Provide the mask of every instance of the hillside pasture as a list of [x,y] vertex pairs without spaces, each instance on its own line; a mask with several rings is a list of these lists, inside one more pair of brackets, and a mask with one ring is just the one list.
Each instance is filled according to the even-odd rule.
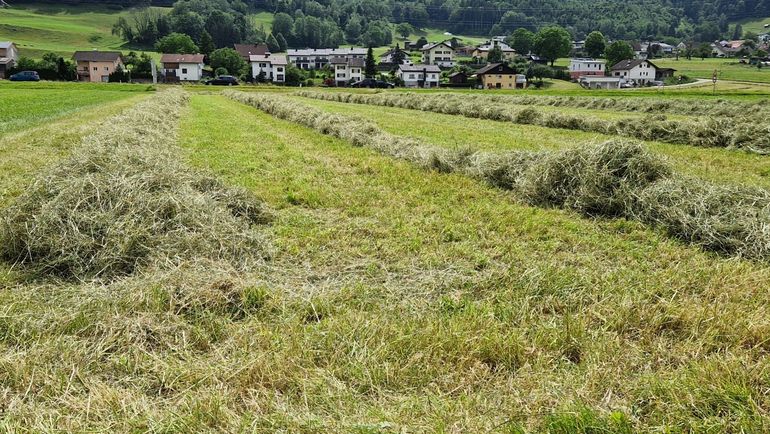
[[[36,58],[48,52],[52,52],[68,57],[75,51],[96,49],[103,50],[127,51],[131,50],[121,38],[111,33],[113,24],[122,16],[128,18],[132,10],[92,4],[84,5],[55,5],[43,3],[32,3],[28,4],[14,4],[12,8],[0,9],[0,40],[10,40],[15,42],[19,48],[21,55]],[[158,11],[165,12],[170,8],[153,8]]]
[[683,58],[677,59],[671,58],[652,60],[657,66],[667,68],[673,68],[677,70],[676,74],[686,75],[693,78],[707,79],[711,79],[715,70],[719,80],[732,81],[747,82],[770,83],[770,68],[766,67],[760,69],[755,66],[739,63],[738,59],[705,58],[707,59],[693,58],[690,60]]

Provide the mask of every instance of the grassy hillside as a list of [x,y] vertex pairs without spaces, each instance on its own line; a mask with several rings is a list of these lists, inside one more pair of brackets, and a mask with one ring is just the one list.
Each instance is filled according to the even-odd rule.
[[739,21],[735,22],[742,25],[744,32],[753,32],[757,34],[767,33],[770,32],[770,27],[766,28],[765,25],[770,23],[770,17],[765,17],[763,18],[752,18]]
[[770,68],[766,68],[758,69],[757,67],[738,63],[738,59],[723,59],[711,58],[705,59],[693,58],[692,60],[682,59],[677,60],[672,58],[652,60],[655,64],[661,67],[669,67],[677,69],[677,74],[684,74],[694,78],[712,79],[711,78],[715,69],[718,73],[719,80],[748,81],[766,83],[770,83]]
[[[95,5],[75,6],[71,5],[61,6],[46,4],[33,4],[29,5],[15,5],[11,8],[0,9],[0,40],[13,40],[19,47],[22,56],[38,57],[47,52],[55,52],[64,56],[71,55],[74,51],[96,49],[126,51],[130,50],[120,38],[111,34],[112,26],[120,16],[127,16],[131,11]],[[157,10],[167,10],[162,7]]]

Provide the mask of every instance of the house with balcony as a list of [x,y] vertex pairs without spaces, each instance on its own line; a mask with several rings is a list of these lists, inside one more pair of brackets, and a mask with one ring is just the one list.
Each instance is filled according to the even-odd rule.
[[9,72],[15,65],[18,61],[18,50],[15,44],[9,41],[0,41],[0,79],[4,79],[9,76]]
[[426,44],[421,48],[422,56],[422,64],[427,65],[435,65],[444,68],[450,68],[454,66],[454,50],[452,46],[445,42]]
[[606,66],[604,60],[588,58],[574,58],[570,60],[569,73],[572,80],[578,80],[584,76],[605,76],[606,72]]
[[204,67],[204,54],[163,54],[161,58],[161,73],[163,81],[168,83],[201,81]]
[[285,83],[286,79],[286,69],[288,65],[287,55],[267,54],[259,55],[250,55],[249,62],[251,66],[251,76],[255,81],[262,82]]
[[329,64],[332,58],[336,58],[343,57],[348,60],[355,59],[365,59],[368,51],[366,48],[348,47],[350,48],[302,49],[288,49],[286,55],[288,62],[303,70],[316,69],[320,69]]
[[400,65],[397,72],[397,76],[404,82],[405,87],[419,88],[428,87],[438,87],[441,71],[438,65],[417,64],[419,65]]
[[330,63],[334,72],[334,81],[337,86],[345,86],[351,83],[362,80],[364,76],[365,60],[358,58],[348,59],[344,57],[335,57],[330,60]]
[[74,53],[72,57],[76,64],[77,75],[79,81],[102,82],[108,82],[110,74],[120,69],[125,69],[120,52],[95,51],[78,51]]

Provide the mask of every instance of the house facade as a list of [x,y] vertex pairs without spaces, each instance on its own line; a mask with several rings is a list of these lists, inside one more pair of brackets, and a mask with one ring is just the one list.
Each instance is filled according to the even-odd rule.
[[73,60],[75,61],[78,78],[79,81],[102,82],[108,82],[110,74],[120,69],[125,69],[120,52],[107,52],[93,50],[95,51],[78,51],[73,54]]
[[234,44],[234,48],[238,53],[246,62],[250,62],[250,57],[254,55],[255,56],[263,56],[271,54],[267,45],[265,44]]
[[[391,64],[395,64],[396,62],[395,56],[396,50],[392,49],[384,53],[380,57],[380,63]],[[409,65],[413,64],[413,63],[408,53],[402,50],[400,50],[403,54],[403,59],[399,64]]]
[[440,67],[449,68],[454,67],[454,50],[447,42],[440,42],[442,43],[427,44],[421,48],[422,54],[422,64],[427,65],[435,65]]
[[201,80],[203,76],[204,62],[204,54],[163,54],[161,58],[161,73],[164,81],[170,83],[185,81],[192,82]]
[[655,80],[657,75],[657,67],[650,61],[643,59],[636,59],[632,60],[624,60],[611,67],[611,76],[621,78],[628,82],[638,85],[645,85]]
[[517,74],[516,70],[503,63],[496,63],[485,66],[476,72],[476,77],[479,84],[486,89],[524,89],[527,85],[526,77],[522,74]]
[[472,56],[478,59],[487,59],[490,51],[492,51],[495,47],[499,47],[501,50],[505,59],[512,60],[516,55],[516,51],[505,43],[497,40],[493,40],[488,42],[477,47],[473,52]]
[[605,61],[589,58],[574,58],[570,60],[569,70],[570,76],[572,80],[577,80],[581,77],[586,76],[605,76],[606,72],[606,68]]
[[396,75],[404,82],[405,87],[437,87],[439,84],[439,80],[441,72],[440,68],[436,65],[417,64],[419,65],[400,65]]
[[285,83],[286,79],[286,69],[288,65],[288,60],[285,55],[266,54],[262,55],[251,55],[249,61],[251,68],[251,78],[257,81],[267,81],[275,83]]
[[18,61],[18,50],[16,46],[13,42],[5,41],[0,41],[0,79],[8,78],[10,69],[14,67]]
[[296,66],[301,69],[307,70],[312,69],[320,69],[329,64],[332,58],[343,57],[347,59],[365,59],[367,54],[367,49],[352,47],[350,48],[309,49],[289,49],[286,54],[288,62]]
[[344,57],[336,57],[329,60],[334,73],[334,81],[337,86],[345,86],[351,83],[362,80],[364,76],[364,72],[365,60],[358,58],[348,59]]
[[590,89],[602,89],[607,90],[620,89],[623,82],[624,82],[622,78],[618,77],[594,76],[582,76],[579,80],[580,85],[585,88]]

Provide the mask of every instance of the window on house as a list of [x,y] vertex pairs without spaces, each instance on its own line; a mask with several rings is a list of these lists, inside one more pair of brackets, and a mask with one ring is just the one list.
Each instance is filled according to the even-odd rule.
[[182,68],[182,74],[187,74],[188,71],[187,68]]
[[93,67],[93,71],[98,71],[98,67]]
[[104,67],[104,71],[107,72],[109,72],[109,67]]

